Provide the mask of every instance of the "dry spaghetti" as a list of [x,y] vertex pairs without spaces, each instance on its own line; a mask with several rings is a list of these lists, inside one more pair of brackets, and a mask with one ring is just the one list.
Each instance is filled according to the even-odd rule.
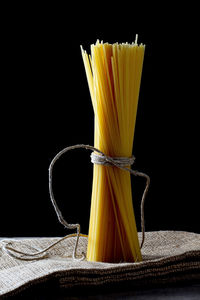
[[[91,55],[88,55],[82,48],[82,54],[94,111],[95,119],[95,135],[94,146],[107,155],[111,157],[132,157],[133,142],[139,93],[143,62],[145,46],[137,43],[137,36],[135,43],[110,44],[97,41],[96,45],[91,45]],[[106,166],[95,163],[94,167],[92,197],[88,240],[87,259],[91,261],[114,262],[125,261],[141,261],[142,259],[138,238],[133,206],[130,173],[113,166]]]

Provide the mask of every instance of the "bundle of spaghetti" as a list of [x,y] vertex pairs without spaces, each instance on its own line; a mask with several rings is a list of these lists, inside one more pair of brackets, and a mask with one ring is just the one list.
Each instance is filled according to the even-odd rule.
[[[145,47],[143,44],[138,45],[136,36],[135,42],[131,44],[125,43],[116,43],[112,44],[100,42],[97,40],[96,44],[91,44],[91,55],[88,55],[86,51],[81,47],[82,55],[94,111],[95,121],[94,146],[107,155],[113,157],[132,157],[133,142],[140,85]],[[87,257],[87,261],[116,262],[124,261],[128,262],[141,261],[142,257],[139,244],[132,198],[132,191],[130,173],[113,166],[107,166],[94,164],[93,175],[93,182],[88,239]]]

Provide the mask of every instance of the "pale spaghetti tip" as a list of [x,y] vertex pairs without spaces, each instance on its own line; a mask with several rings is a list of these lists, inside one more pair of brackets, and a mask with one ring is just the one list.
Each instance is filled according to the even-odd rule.
[[138,43],[138,34],[136,34],[135,41],[136,46]]

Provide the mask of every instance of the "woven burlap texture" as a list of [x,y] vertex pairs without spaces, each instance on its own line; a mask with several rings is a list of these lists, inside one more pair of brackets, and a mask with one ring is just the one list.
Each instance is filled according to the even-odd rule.
[[[175,281],[194,279],[200,279],[200,235],[195,233],[176,231],[158,231],[154,232],[146,232],[146,237],[144,245],[142,249],[143,262],[135,263],[119,263],[115,264],[72,260],[71,256],[74,246],[75,240],[74,236],[63,241],[50,250],[50,257],[41,260],[25,261],[18,260],[10,256],[3,251],[2,247],[4,243],[0,241],[0,295],[16,293],[32,285],[54,279],[56,283],[62,288],[87,287],[127,282],[132,286],[140,284],[144,285],[147,283],[155,281],[165,283]],[[14,242],[13,246],[24,251],[31,251],[29,246],[31,246],[42,249],[46,247],[59,238],[28,238]],[[86,252],[87,244],[87,237],[80,237],[77,254],[81,254],[82,251]],[[142,238],[140,232],[138,237]]]

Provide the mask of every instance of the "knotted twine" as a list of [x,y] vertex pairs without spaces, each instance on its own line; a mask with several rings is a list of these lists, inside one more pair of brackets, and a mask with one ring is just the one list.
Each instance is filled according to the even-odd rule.
[[[59,221],[65,228],[70,229],[76,229],[77,231],[76,238],[77,236],[72,256],[72,258],[77,260],[81,260],[85,259],[85,255],[84,251],[79,259],[77,256],[77,250],[79,238],[81,236],[87,236],[80,233],[80,224],[69,224],[64,218],[58,206],[54,196],[52,184],[53,172],[53,168],[56,161],[65,153],[71,150],[81,148],[93,151],[91,155],[91,163],[96,164],[107,166],[114,166],[118,168],[128,172],[133,175],[142,177],[146,179],[146,185],[142,196],[141,205],[141,223],[142,239],[140,247],[141,249],[143,245],[145,238],[145,227],[144,210],[144,206],[146,195],[148,191],[150,183],[150,177],[146,174],[127,167],[130,166],[135,162],[135,156],[127,157],[111,157],[107,155],[98,149],[89,145],[79,144],[77,145],[69,146],[60,151],[53,159],[50,164],[49,169],[49,190],[50,198],[56,213],[57,217]],[[3,250],[8,254],[13,257],[22,260],[36,260],[46,258],[49,254],[46,252],[65,239],[70,237],[75,236],[75,234],[71,234],[65,236],[52,244],[43,250],[39,250],[32,247],[36,252],[31,253],[23,252],[12,247],[12,242],[8,242],[4,241],[5,245],[3,246]],[[21,256],[17,256],[16,254],[21,254]],[[94,153],[97,152],[98,154]]]

